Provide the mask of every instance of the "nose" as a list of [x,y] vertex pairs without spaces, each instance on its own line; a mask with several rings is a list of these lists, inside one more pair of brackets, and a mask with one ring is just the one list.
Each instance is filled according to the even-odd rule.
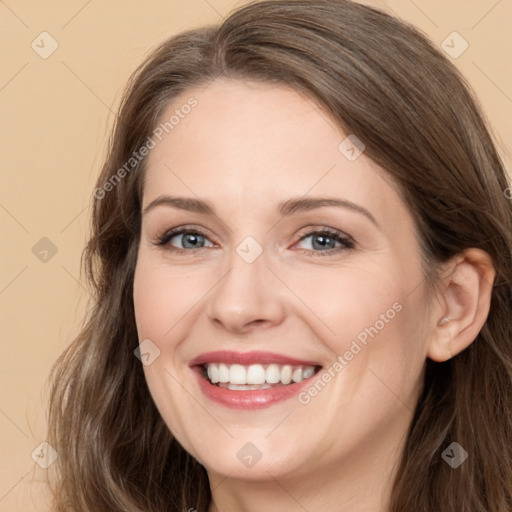
[[209,296],[207,311],[209,317],[216,327],[235,334],[249,333],[258,326],[264,329],[279,325],[285,319],[286,305],[286,288],[273,272],[268,268],[264,253],[251,263],[244,261],[235,251],[230,261],[231,265],[224,275],[212,290]]

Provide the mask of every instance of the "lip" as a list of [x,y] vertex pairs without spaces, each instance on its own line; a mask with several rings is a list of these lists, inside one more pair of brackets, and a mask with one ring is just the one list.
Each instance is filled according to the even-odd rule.
[[319,362],[295,359],[288,356],[275,353],[260,351],[243,352],[225,351],[215,351],[202,354],[190,361],[189,366],[194,366],[203,365],[207,363],[219,363],[247,365],[256,364],[270,364],[274,363],[279,364],[302,365],[307,366],[321,366]]
[[203,375],[203,365],[210,362],[220,362],[228,364],[240,364],[244,365],[257,364],[286,364],[322,367],[318,362],[301,360],[278,354],[267,352],[248,352],[244,353],[228,351],[217,351],[203,354],[192,360],[189,364],[197,379],[199,387],[206,398],[219,404],[230,408],[237,409],[253,410],[265,408],[296,396],[303,388],[309,385],[319,372],[317,372],[312,376],[297,383],[259,390],[231,390],[211,384]]

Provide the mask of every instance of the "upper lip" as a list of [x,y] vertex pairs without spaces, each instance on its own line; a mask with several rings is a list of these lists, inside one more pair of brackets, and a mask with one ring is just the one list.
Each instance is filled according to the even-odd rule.
[[207,363],[219,363],[247,365],[256,364],[270,364],[274,363],[279,364],[299,365],[308,366],[320,366],[319,362],[296,359],[285,355],[262,351],[241,352],[229,351],[212,351],[200,355],[190,361],[189,366],[194,366],[203,365]]

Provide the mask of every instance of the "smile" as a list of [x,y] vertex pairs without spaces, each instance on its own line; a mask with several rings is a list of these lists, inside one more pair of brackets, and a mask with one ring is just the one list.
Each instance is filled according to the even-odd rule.
[[234,390],[248,390],[267,389],[293,383],[297,383],[314,375],[316,368],[315,366],[298,366],[271,364],[264,365],[260,364],[253,364],[248,366],[244,366],[239,364],[209,363],[203,367],[210,383],[215,384],[219,387]]
[[245,353],[221,351],[201,355],[189,363],[196,376],[201,391],[206,398],[224,406],[237,409],[258,409],[266,407],[296,396],[314,375],[319,372],[322,366],[312,361],[300,360],[277,354],[265,352],[253,352]]

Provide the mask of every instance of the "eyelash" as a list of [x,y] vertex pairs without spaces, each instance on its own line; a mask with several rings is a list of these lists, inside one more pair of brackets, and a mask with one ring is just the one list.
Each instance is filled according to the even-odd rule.
[[[312,253],[316,256],[328,256],[345,250],[354,248],[355,244],[351,238],[344,236],[342,232],[330,228],[324,227],[322,229],[310,231],[300,237],[299,242],[312,235],[326,235],[331,238],[336,242],[340,242],[343,246],[323,251],[305,249],[298,250],[308,253]],[[157,237],[155,245],[164,247],[173,238],[178,235],[185,234],[196,234],[208,239],[206,234],[197,228],[178,227],[165,232],[164,234]],[[195,249],[180,249],[175,247],[169,246],[169,250],[176,254],[184,254],[207,248],[203,247]]]

